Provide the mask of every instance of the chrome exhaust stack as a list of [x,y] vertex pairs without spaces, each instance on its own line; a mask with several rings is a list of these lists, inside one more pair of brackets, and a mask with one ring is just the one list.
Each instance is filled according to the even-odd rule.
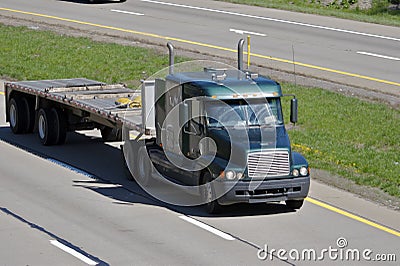
[[167,45],[169,52],[169,74],[173,75],[174,73],[174,58],[175,56],[174,51],[174,47],[172,43],[170,42],[168,42]]
[[241,71],[243,71],[243,51],[244,41],[245,43],[244,39],[240,39],[238,45],[238,69]]

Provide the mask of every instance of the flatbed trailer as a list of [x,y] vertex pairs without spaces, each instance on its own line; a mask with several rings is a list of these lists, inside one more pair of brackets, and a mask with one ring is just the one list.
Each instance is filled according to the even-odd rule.
[[[5,82],[6,108],[6,121],[10,123],[11,130],[17,134],[31,133],[37,131],[41,142],[45,145],[63,144],[65,142],[66,132],[75,130],[92,129],[96,128],[101,129],[103,140],[120,140],[123,124],[135,131],[143,132],[142,123],[142,110],[140,100],[132,105],[131,99],[140,99],[141,92],[128,88],[122,84],[116,84],[110,85],[93,80],[82,78],[74,79],[65,79],[11,82]],[[119,99],[129,99],[129,103],[118,103]]]

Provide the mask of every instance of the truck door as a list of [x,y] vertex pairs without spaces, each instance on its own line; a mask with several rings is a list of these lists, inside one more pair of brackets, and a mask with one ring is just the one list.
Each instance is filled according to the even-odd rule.
[[191,99],[184,102],[187,103],[188,117],[189,119],[183,128],[182,141],[182,146],[181,144],[183,154],[187,157],[192,159],[196,159],[200,156],[200,152],[199,143],[203,136],[204,127],[203,126],[203,122],[204,118],[202,117],[201,104],[199,100],[195,99]]
[[187,121],[184,124],[180,134],[179,144],[182,153],[185,158],[182,158],[182,168],[180,169],[175,168],[176,172],[176,178],[185,184],[190,185],[196,185],[198,181],[197,180],[200,171],[192,170],[193,169],[198,168],[193,160],[200,156],[200,152],[199,143],[202,138],[204,130],[203,123],[204,118],[201,115],[202,110],[200,101],[192,99],[184,100],[181,110],[184,114],[179,114]]

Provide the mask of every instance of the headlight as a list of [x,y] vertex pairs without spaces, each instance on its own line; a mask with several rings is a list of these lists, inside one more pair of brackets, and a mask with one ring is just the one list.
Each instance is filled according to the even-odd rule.
[[299,176],[299,170],[297,169],[295,169],[292,171],[292,175],[296,177]]
[[303,176],[307,176],[308,174],[308,169],[307,168],[303,166],[303,167],[300,168],[300,174]]
[[225,176],[227,180],[234,180],[236,176],[236,173],[234,171],[230,170],[228,170],[227,172],[226,170]]

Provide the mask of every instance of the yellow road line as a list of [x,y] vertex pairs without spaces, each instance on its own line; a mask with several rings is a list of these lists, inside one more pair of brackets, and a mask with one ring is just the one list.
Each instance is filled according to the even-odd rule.
[[0,91],[0,95],[5,95],[5,93]]
[[261,58],[268,59],[285,63],[292,64],[305,67],[323,71],[339,74],[357,78],[383,83],[400,87],[400,83],[371,77],[353,73],[322,67],[304,63],[298,62],[294,62],[289,60],[277,58],[269,56],[266,56],[257,54],[253,54],[251,55],[257,57]]
[[[202,43],[183,39],[165,36],[144,32],[132,30],[98,24],[65,18],[54,16],[37,13],[29,12],[18,10],[6,8],[0,8],[0,10],[23,14],[30,15],[47,18],[68,22],[96,27],[140,35],[150,37],[172,41],[194,45],[204,47],[211,48],[224,51],[232,52],[236,53],[236,50],[219,46]],[[251,54],[252,56],[260,58],[284,63],[293,64],[304,67],[332,73],[363,79],[396,86],[400,87],[400,83],[376,78],[348,72],[313,65],[279,58],[275,57],[262,55],[258,54]]]
[[346,211],[330,205],[317,200],[309,197],[308,196],[305,200],[316,205],[334,212],[340,214],[349,218],[365,224],[375,228],[386,232],[396,236],[400,237],[400,232],[389,228],[356,215]]

